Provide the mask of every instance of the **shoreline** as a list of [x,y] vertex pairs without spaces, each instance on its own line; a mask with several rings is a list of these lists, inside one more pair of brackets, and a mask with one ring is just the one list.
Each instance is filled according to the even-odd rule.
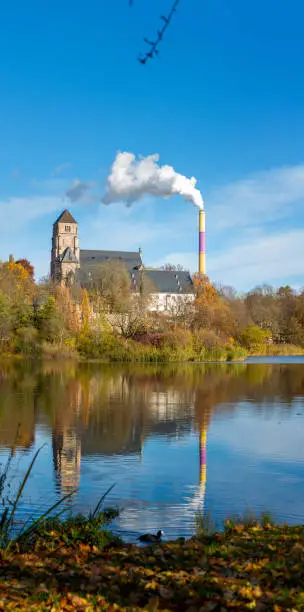
[[20,550],[17,545],[6,553],[1,553],[0,609],[11,610],[76,610],[90,612],[94,610],[127,611],[147,610],[152,612],[157,610],[199,612],[250,610],[279,612],[303,609],[304,603],[303,585],[304,579],[304,526],[274,525],[266,521],[263,526],[259,524],[227,523],[224,532],[218,532],[208,535],[195,536],[188,540],[180,539],[143,548],[132,544],[118,543],[101,548],[76,541],[67,543],[57,541],[55,537],[38,541],[28,550]]
[[195,365],[206,364],[243,364],[250,363],[250,358],[258,358],[267,360],[269,358],[304,357],[304,351],[302,352],[264,354],[258,353],[248,354],[245,358],[225,359],[214,359],[194,360],[190,359],[180,360],[181,359],[173,360],[150,360],[104,359],[96,357],[84,357],[80,355],[46,355],[38,356],[18,354],[0,354],[0,362],[14,361],[19,362],[26,361],[35,362],[54,361],[58,362],[61,361],[65,362],[74,361],[80,363],[94,363],[104,365],[108,365],[117,363],[122,364],[146,365],[191,364]]

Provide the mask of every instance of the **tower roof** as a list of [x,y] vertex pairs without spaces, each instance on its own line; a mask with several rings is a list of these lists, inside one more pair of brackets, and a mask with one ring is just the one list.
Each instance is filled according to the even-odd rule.
[[70,223],[77,224],[77,222],[73,217],[69,211],[70,210],[65,209],[59,216],[56,220],[54,224],[55,225],[60,222],[61,223]]

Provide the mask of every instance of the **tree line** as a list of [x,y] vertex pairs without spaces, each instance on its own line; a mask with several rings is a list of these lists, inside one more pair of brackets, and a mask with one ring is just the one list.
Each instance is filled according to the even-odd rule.
[[119,360],[168,361],[176,359],[185,361],[211,359],[221,360],[242,358],[248,354],[295,354],[304,352],[304,290],[296,291],[289,286],[275,288],[265,285],[241,295],[232,288],[213,285],[207,277],[193,276],[193,298],[189,299],[189,287],[169,305],[166,312],[151,309],[151,301],[155,298],[156,289],[142,271],[140,287],[135,293],[132,289],[129,274],[122,262],[110,261],[95,266],[85,289],[76,284],[70,286],[54,284],[48,277],[36,283],[32,264],[25,259],[16,261],[11,256],[9,261],[0,262],[0,354],[14,354],[56,356],[80,355]]

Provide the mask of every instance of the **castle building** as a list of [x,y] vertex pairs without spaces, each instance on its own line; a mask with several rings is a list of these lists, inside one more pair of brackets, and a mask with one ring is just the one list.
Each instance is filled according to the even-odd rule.
[[135,252],[100,250],[83,250],[79,248],[78,224],[69,211],[65,209],[53,225],[51,260],[51,279],[55,282],[70,285],[76,283],[85,289],[91,287],[94,273],[99,264],[109,261],[118,261],[125,265],[130,277],[131,288],[136,293],[140,291],[143,272],[150,285],[151,301],[150,310],[163,312],[172,310],[179,307],[185,301],[191,302],[194,298],[193,284],[189,272],[185,271],[166,270],[144,267],[141,249]]
[[56,282],[68,281],[68,278],[72,282],[77,270],[80,266],[80,255],[78,235],[78,224],[69,211],[65,210],[57,219],[53,225],[52,247],[51,258],[51,278]]

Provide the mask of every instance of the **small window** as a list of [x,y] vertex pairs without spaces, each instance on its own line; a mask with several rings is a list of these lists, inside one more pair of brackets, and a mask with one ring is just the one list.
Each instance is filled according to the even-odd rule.
[[71,230],[71,226],[67,225],[65,227],[65,231],[68,232],[72,231]]

